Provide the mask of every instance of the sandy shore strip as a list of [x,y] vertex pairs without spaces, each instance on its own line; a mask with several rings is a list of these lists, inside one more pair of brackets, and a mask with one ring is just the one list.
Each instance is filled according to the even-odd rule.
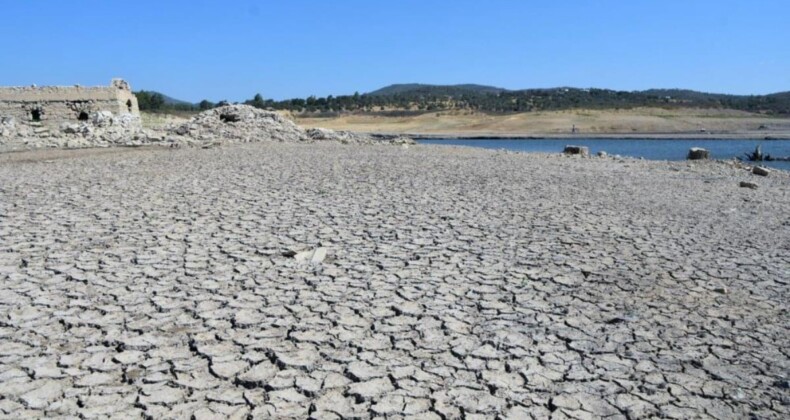
[[[580,133],[574,134],[568,133],[564,134],[552,133],[493,133],[461,133],[457,132],[437,133],[417,133],[400,134],[416,139],[507,139],[511,140],[550,139],[566,139],[570,140],[597,139],[634,140],[759,140],[767,141],[776,140],[790,140],[790,132],[767,133],[763,132],[717,132],[709,133],[687,132],[651,133]],[[398,133],[379,133],[387,135],[395,135]]]
[[[392,133],[409,135],[415,138],[612,138],[635,139],[746,139],[762,140],[769,139],[790,139],[790,118],[782,115],[768,115],[721,109],[681,109],[635,108],[615,110],[593,110],[577,109],[561,111],[544,111],[507,114],[489,114],[477,112],[431,112],[414,115],[389,116],[385,114],[343,114],[325,118],[295,115],[297,124],[308,127],[320,127],[361,132]],[[572,133],[574,126],[578,132]]]
[[[257,143],[198,149],[47,150],[0,155],[0,411],[2,417],[245,418],[516,418],[786,418],[790,417],[789,295],[790,269],[790,174],[776,171],[764,178],[722,162],[663,162],[567,157],[439,146],[359,146]],[[754,182],[756,189],[739,187],[740,181]]]

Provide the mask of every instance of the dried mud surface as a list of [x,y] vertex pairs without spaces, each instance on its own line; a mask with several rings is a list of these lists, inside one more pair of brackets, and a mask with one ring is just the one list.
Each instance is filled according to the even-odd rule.
[[[257,143],[205,149],[127,149],[113,153],[89,151],[28,152],[0,155],[0,416],[15,418],[43,416],[186,418],[541,418],[787,418],[790,414],[788,286],[790,279],[790,177],[776,172],[763,179],[728,164],[570,158],[434,146],[394,147]],[[321,246],[329,252],[324,262],[313,264],[293,259],[294,252]],[[739,181],[755,182],[758,189],[739,188]]]

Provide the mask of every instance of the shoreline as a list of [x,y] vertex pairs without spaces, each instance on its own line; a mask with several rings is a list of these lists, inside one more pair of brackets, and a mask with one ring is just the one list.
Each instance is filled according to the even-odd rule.
[[[119,154],[136,151],[173,151],[180,150],[164,144],[151,144],[127,145],[119,144],[88,147],[74,147],[7,149],[0,148],[0,157],[7,157],[6,162],[21,161],[31,162],[36,161],[49,161],[79,156],[95,156]],[[416,141],[425,140],[540,140],[548,137],[466,137],[444,138],[411,137]],[[746,167],[761,166],[759,162],[746,161],[735,158],[709,158],[690,162],[707,162],[729,164],[735,162]],[[650,159],[624,155],[608,155],[601,159],[609,159],[654,162],[684,162],[688,159],[669,160],[665,159]],[[509,150],[507,152],[534,156],[544,156],[563,155],[562,150],[553,153],[537,151]],[[492,152],[496,152],[504,149],[494,149],[450,144],[441,146],[442,148],[469,149]],[[779,171],[790,174],[790,170],[774,167],[768,167],[773,171]],[[304,143],[305,146],[334,143],[318,141],[313,143]],[[616,140],[655,140],[650,138],[634,139],[627,139],[605,138]],[[412,146],[429,147],[437,144],[426,144],[418,143]],[[239,143],[227,143],[224,147],[232,147]],[[383,144],[361,146],[391,146]],[[554,139],[573,139],[564,137],[555,137]],[[269,143],[277,144],[276,142],[260,142],[264,144]],[[601,158],[597,156],[590,156],[589,158]],[[583,141],[587,138],[575,138]],[[381,132],[375,135],[386,135]],[[344,147],[360,147],[347,145]],[[725,141],[730,139],[720,139]]]
[[[493,133],[468,134],[460,133],[407,133],[399,133],[417,140],[421,139],[440,140],[444,139],[451,140],[530,140],[553,139],[577,139],[581,140],[592,139],[621,140],[750,140],[775,141],[790,140],[790,133],[785,133],[766,135],[759,135],[755,133],[712,133],[708,134],[692,133],[651,133],[629,134],[620,133],[570,134],[544,133],[545,134],[523,133],[497,134]],[[374,132],[370,134],[382,134],[390,135],[395,133]]]
[[417,116],[342,115],[331,118],[311,118],[307,116],[293,116],[299,125],[310,127],[317,127],[364,132],[396,133],[426,138],[451,138],[455,139],[480,138],[514,139],[529,138],[570,138],[647,139],[753,139],[757,140],[778,139],[790,139],[790,118],[783,116],[768,116],[760,114],[726,111],[718,109],[670,110],[651,108],[640,108],[627,110],[587,110],[583,109],[497,115],[478,113],[428,113]]

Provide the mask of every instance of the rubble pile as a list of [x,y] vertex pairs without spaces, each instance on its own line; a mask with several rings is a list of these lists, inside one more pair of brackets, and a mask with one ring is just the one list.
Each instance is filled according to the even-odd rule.
[[0,151],[7,150],[58,147],[72,148],[122,146],[163,145],[173,147],[210,147],[225,143],[273,142],[297,143],[302,142],[335,141],[345,144],[414,144],[412,139],[396,135],[366,134],[317,128],[303,129],[288,118],[276,112],[263,110],[247,105],[227,105],[202,112],[183,123],[173,123],[152,129],[143,129],[139,116],[131,114],[114,115],[109,111],[92,112],[85,121],[64,122],[59,125],[45,125],[41,123],[28,121],[22,122],[7,116],[0,118]]
[[234,142],[239,143],[269,141],[278,142],[291,142],[336,141],[345,144],[414,144],[413,139],[392,135],[376,135],[318,128],[303,129],[286,117],[277,112],[263,110],[247,105],[228,105],[202,112],[184,123],[167,127],[165,142],[172,144],[203,145],[219,142]]
[[141,145],[149,142],[147,133],[143,129],[139,116],[130,114],[113,115],[111,111],[98,111],[90,114],[88,120],[70,123],[66,122],[56,126],[46,125],[39,122],[20,122],[13,117],[7,116],[0,118],[0,150],[62,147],[71,148],[116,146],[121,145]]
[[396,145],[407,144],[415,144],[414,140],[407,137],[396,135],[358,133],[349,131],[338,131],[322,128],[310,128],[306,130],[307,135],[313,140],[322,141],[337,141],[343,144],[392,144]]
[[275,112],[262,110],[248,105],[227,105],[202,112],[184,123],[167,127],[166,131],[168,135],[166,141],[170,143],[209,143],[217,141],[230,142],[253,142],[264,141],[287,142],[301,142],[310,140],[305,131],[290,120]]

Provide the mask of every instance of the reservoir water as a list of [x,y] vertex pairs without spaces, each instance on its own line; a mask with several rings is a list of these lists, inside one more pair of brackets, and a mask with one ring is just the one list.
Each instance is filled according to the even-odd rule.
[[[756,146],[760,145],[763,153],[776,157],[790,157],[790,140],[735,140],[729,139],[713,140],[665,139],[592,139],[574,138],[572,139],[417,139],[418,143],[478,147],[492,149],[502,149],[525,152],[560,153],[567,144],[588,146],[592,155],[604,150],[610,155],[618,155],[638,158],[642,157],[649,160],[685,160],[690,147],[701,147],[709,150],[713,159],[731,159],[737,157],[743,157],[745,153],[752,153]],[[790,161],[766,161],[759,164],[766,166],[790,171]]]

